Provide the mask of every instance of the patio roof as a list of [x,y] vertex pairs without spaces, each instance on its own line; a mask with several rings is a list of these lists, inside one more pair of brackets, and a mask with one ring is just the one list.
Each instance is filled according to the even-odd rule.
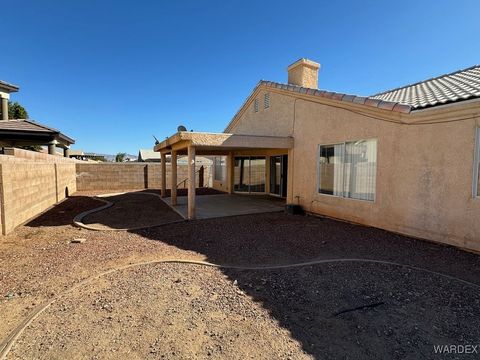
[[155,151],[166,153],[176,150],[179,154],[186,150],[188,146],[194,146],[197,150],[197,154],[219,151],[244,150],[247,149],[291,149],[293,146],[293,137],[287,137],[265,136],[249,135],[245,135],[226,133],[189,132],[188,132],[178,132],[154,147]]

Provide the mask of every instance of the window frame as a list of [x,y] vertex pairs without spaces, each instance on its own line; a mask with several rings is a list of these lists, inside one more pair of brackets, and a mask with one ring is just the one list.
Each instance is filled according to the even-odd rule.
[[472,192],[473,198],[477,198],[478,199],[480,198],[479,191],[479,180],[480,174],[479,170],[480,162],[480,127],[477,126],[475,130],[475,147],[474,154],[473,171],[473,175]]
[[[375,203],[377,199],[377,189],[378,167],[378,138],[362,138],[364,139],[350,140],[341,142],[325,143],[319,144],[317,145],[316,166],[316,189],[315,191],[316,195],[332,197],[342,199],[366,202],[367,203]],[[319,191],[321,183],[320,174],[320,153],[321,147],[325,147],[339,145],[343,145],[344,149],[346,148],[346,143],[357,142],[358,141],[375,141],[376,145],[376,155],[375,178],[375,185],[373,197],[373,200],[361,199],[331,194],[323,193]],[[343,188],[345,188],[345,178],[342,179],[343,184]],[[342,162],[343,166],[346,163]],[[345,157],[345,150],[343,155]]]
[[254,101],[254,107],[253,105],[254,111],[255,113],[259,112],[259,102],[258,98],[255,98]]
[[[222,166],[222,156],[215,156],[214,158],[214,162],[213,167],[214,171],[213,180],[218,182],[222,182],[226,181],[226,170],[224,173]],[[217,179],[217,163],[216,165],[217,159],[221,160],[220,161],[220,169],[221,167],[222,171],[220,171],[220,179]],[[225,167],[226,165],[226,158],[225,160]]]

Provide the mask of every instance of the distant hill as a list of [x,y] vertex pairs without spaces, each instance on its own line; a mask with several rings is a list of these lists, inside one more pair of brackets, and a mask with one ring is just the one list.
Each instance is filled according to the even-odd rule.
[[[96,155],[102,156],[109,162],[115,162],[116,154],[115,155],[107,154],[98,154]],[[125,158],[127,159],[127,158],[131,160],[129,161],[137,161],[138,157],[138,155],[126,154]]]

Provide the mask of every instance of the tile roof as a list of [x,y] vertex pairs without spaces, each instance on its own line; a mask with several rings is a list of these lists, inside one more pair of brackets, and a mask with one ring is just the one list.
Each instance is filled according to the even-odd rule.
[[152,149],[140,149],[139,152],[139,157],[140,157],[144,160],[153,160],[151,159],[160,160],[161,158],[161,156],[159,152],[156,152]]
[[480,65],[476,65],[471,67],[424,81],[402,87],[370,96],[360,96],[301,87],[294,85],[261,80],[253,92],[261,85],[331,99],[365,105],[391,111],[405,113],[424,108],[431,107],[468,99],[480,98]]
[[29,119],[10,119],[8,120],[0,120],[0,131],[14,132],[41,133],[57,135],[69,142],[74,143],[75,141],[67,136],[61,133],[59,130],[52,128],[46,126]]
[[2,88],[8,90],[10,92],[17,92],[19,89],[19,87],[10,83],[0,80],[0,88]]
[[341,93],[302,87],[300,86],[275,82],[262,80],[253,91],[254,93],[258,86],[263,85],[276,88],[320,97],[330,99],[353,103],[364,105],[397,112],[408,113],[412,110],[412,106],[393,101],[383,100],[374,98]]
[[395,89],[377,94],[370,97],[378,100],[395,102],[408,105],[414,110],[441,105],[448,103],[480,97],[480,65],[476,65],[471,67],[451,73]]
[[48,133],[59,133],[59,131],[55,129],[44,126],[31,120],[21,119],[12,119],[8,120],[0,120],[0,130],[23,131],[43,132]]

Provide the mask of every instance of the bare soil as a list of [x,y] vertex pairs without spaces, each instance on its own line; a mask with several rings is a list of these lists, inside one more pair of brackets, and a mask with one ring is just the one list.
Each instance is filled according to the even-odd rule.
[[[82,280],[106,270],[136,262],[165,258],[200,259],[222,264],[245,265],[275,265],[323,259],[355,258],[388,261],[433,271],[439,274],[391,264],[364,262],[333,262],[311,266],[272,270],[249,270],[217,269],[191,265],[158,264],[131,268],[112,273],[74,291],[54,304],[29,326],[12,349],[8,358],[168,358],[239,358],[406,359],[434,359],[433,344],[480,344],[480,288],[455,279],[462,279],[480,285],[480,256],[457,249],[406,237],[380,230],[316,217],[291,216],[275,213],[186,222],[162,227],[126,232],[87,231],[69,225],[76,214],[103,204],[82,193],[71,198],[0,240],[0,314],[0,340],[5,338],[34,307]],[[70,240],[77,237],[87,238],[84,244],[71,244]]]
[[183,217],[171,209],[169,205],[162,201],[156,196],[149,195],[145,193],[139,193],[135,192],[131,193],[105,197],[101,197],[114,205],[102,211],[92,213],[86,216],[82,220],[83,224],[93,225],[97,228],[124,229],[129,228],[147,227],[157,225],[183,220]]

